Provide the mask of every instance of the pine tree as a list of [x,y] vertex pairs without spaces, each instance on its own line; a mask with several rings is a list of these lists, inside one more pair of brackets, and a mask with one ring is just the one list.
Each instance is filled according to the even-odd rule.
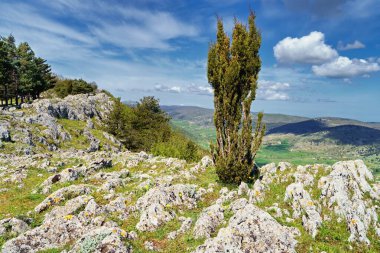
[[29,43],[24,42],[19,45],[17,49],[17,53],[19,57],[19,83],[20,81],[19,90],[20,92],[22,97],[33,92],[33,90],[36,84],[35,83],[34,77],[37,75],[37,71],[35,63],[34,64],[35,55],[33,51],[28,44]]
[[15,41],[14,36],[10,35],[5,38],[1,37],[1,44],[2,50],[4,54],[4,58],[2,59],[2,63],[3,67],[2,72],[3,79],[1,84],[3,91],[3,98],[5,102],[6,107],[13,95],[12,92],[15,93],[17,98],[18,84],[18,64],[17,49],[15,45]]
[[242,181],[249,181],[252,175],[255,156],[261,144],[265,131],[265,126],[262,122],[263,114],[259,113],[254,134],[252,131],[252,126],[251,105],[256,95],[258,75],[261,67],[261,61],[259,55],[259,50],[261,43],[261,36],[256,27],[255,22],[255,15],[251,11],[248,21],[248,28],[243,24],[235,20],[231,44],[229,36],[224,32],[222,19],[218,19],[217,26],[217,38],[216,42],[210,45],[208,56],[208,80],[214,91],[214,123],[216,128],[217,134],[216,146],[211,146],[212,153],[218,176],[223,182],[234,183],[239,183]]
[[30,46],[25,42],[22,43],[17,47],[15,43],[15,39],[11,34],[7,37],[0,37],[0,91],[2,106],[4,100],[7,107],[10,99],[12,105],[14,100],[16,105],[18,105],[21,96],[21,102],[23,102],[25,96],[31,96],[35,98],[39,97],[40,93],[52,87],[55,79],[51,71],[50,67],[46,62],[46,60],[36,56]]
[[3,100],[5,100],[7,104],[8,90],[9,86],[11,82],[10,78],[11,64],[8,53],[9,49],[8,44],[4,38],[0,38],[0,75],[1,101],[1,105],[3,105]]
[[148,151],[152,148],[155,143],[163,141],[167,141],[170,136],[171,132],[169,123],[170,117],[161,109],[159,104],[159,100],[152,96],[148,96],[142,98],[137,104],[133,111],[134,112],[134,116],[131,121],[133,132],[130,136],[128,145],[134,149],[142,149]]

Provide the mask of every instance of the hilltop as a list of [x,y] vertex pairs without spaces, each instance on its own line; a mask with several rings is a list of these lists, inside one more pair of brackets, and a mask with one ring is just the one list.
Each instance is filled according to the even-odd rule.
[[211,158],[205,156],[198,162],[191,163],[181,159],[156,156],[142,152],[132,152],[125,149],[117,138],[102,130],[102,122],[112,108],[113,102],[106,93],[96,93],[37,100],[32,103],[23,105],[21,109],[9,108],[0,111],[1,132],[0,181],[0,241],[3,253],[30,252],[195,252],[226,252],[232,249],[236,252],[379,252],[380,225],[378,221],[380,200],[380,184],[375,182],[372,173],[361,160],[338,162],[331,166],[322,164],[298,166],[285,162],[266,164],[260,168],[260,178],[253,184],[242,183],[239,187],[219,183]]

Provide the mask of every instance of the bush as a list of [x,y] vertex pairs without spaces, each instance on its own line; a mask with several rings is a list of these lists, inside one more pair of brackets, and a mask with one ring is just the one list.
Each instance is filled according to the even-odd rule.
[[96,92],[97,86],[95,83],[89,83],[81,79],[58,79],[53,89],[53,90],[58,97],[63,98],[69,95],[84,94]]
[[173,132],[168,141],[155,143],[151,151],[154,155],[161,156],[170,157],[174,157],[187,160],[188,161],[196,161],[200,160],[204,152],[203,150],[192,141],[182,134],[177,132]]

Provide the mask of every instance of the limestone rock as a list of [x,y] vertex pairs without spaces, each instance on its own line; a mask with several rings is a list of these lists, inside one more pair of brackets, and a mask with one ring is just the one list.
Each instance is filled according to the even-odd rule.
[[22,220],[15,218],[5,218],[7,219],[0,220],[0,236],[2,236],[7,233],[15,234],[17,235],[22,233],[28,230],[29,228],[28,224]]
[[232,252],[240,253],[249,252],[296,252],[295,249],[297,242],[295,237],[301,233],[296,229],[282,226],[267,213],[252,204],[249,204],[232,216],[227,227],[220,229],[216,237],[207,239],[204,244],[198,247],[193,253],[197,253]]
[[167,237],[172,240],[176,238],[179,235],[183,234],[189,230],[191,226],[192,222],[192,219],[181,216],[181,217],[178,218],[179,221],[181,221],[181,226],[178,230],[170,232]]
[[11,139],[10,133],[6,125],[0,125],[0,141],[8,142],[12,140]]
[[314,239],[319,228],[322,224],[322,218],[309,194],[303,187],[302,183],[291,183],[286,189],[285,197],[284,201],[292,200],[293,218],[298,218],[302,216],[303,225],[307,231],[311,234]]
[[136,227],[139,231],[154,231],[158,227],[163,224],[169,221],[175,217],[175,213],[169,209],[173,206],[182,206],[190,209],[196,207],[196,203],[199,198],[197,194],[196,187],[195,185],[189,185],[177,184],[172,186],[161,186],[150,189],[145,195],[138,199],[136,204],[136,208],[141,211],[141,215],[140,220]]
[[158,227],[173,219],[175,217],[175,213],[172,210],[166,211],[164,207],[165,206],[155,203],[151,205],[150,205],[141,213],[140,220],[137,224],[136,227],[139,231],[153,231]]
[[91,189],[89,186],[85,185],[70,185],[70,186],[62,188],[56,191],[50,195],[34,209],[36,211],[35,212],[39,213],[45,210],[49,207],[57,204],[60,203],[68,198],[72,198],[77,196],[86,194],[90,193]]
[[195,238],[197,239],[202,238],[209,238],[211,234],[211,233],[215,232],[216,229],[221,223],[224,219],[224,212],[223,208],[219,205],[215,204],[203,210],[200,215],[196,223],[195,224],[193,233]]
[[248,185],[246,183],[242,182],[241,183],[238,189],[238,195],[240,196],[244,194],[248,193],[249,189]]
[[371,205],[371,202],[365,201],[364,197],[364,193],[368,193],[373,196],[375,192],[367,181],[368,180],[373,180],[373,176],[372,174],[361,160],[352,161],[338,162],[333,165],[331,173],[327,176],[320,179],[317,186],[321,189],[321,197],[323,205],[331,209],[333,209],[336,214],[345,218],[350,232],[349,241],[354,241],[370,243],[367,237],[367,233],[370,226],[375,226],[378,218],[374,206]]
[[68,253],[84,252],[105,253],[128,253],[132,252],[132,248],[125,245],[122,239],[128,237],[128,233],[125,231],[115,227],[113,228],[101,227],[89,232],[81,237],[75,244],[73,248]]
[[214,164],[212,159],[208,156],[204,156],[201,160],[201,164],[202,168],[206,168],[213,165]]

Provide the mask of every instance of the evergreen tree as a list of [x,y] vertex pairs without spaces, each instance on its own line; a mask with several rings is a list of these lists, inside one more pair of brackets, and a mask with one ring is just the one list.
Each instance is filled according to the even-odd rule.
[[134,109],[134,116],[131,123],[132,124],[133,134],[130,135],[128,146],[132,147],[132,149],[142,149],[147,151],[151,149],[154,143],[168,140],[170,136],[170,127],[169,123],[170,117],[163,111],[161,109],[159,105],[159,100],[151,96],[142,98]]
[[11,35],[7,37],[0,37],[0,86],[1,104],[4,100],[6,106],[14,101],[17,106],[21,96],[21,102],[23,102],[25,96],[35,98],[39,97],[40,93],[52,87],[54,80],[50,67],[45,60],[36,56],[30,46],[26,42],[20,43],[18,47],[16,46],[14,37]]
[[1,103],[2,105],[4,100],[5,100],[7,104],[8,98],[7,100],[8,94],[8,89],[11,82],[11,78],[10,80],[11,75],[10,70],[11,72],[11,63],[9,59],[9,53],[8,55],[9,48],[8,44],[4,38],[0,38],[0,81],[1,95],[0,93],[1,99]]
[[131,109],[125,105],[120,101],[120,98],[118,98],[114,100],[114,104],[113,109],[108,116],[106,120],[106,130],[110,133],[118,137],[121,141],[121,142],[125,143],[127,137],[130,133],[130,128],[131,130],[130,123],[130,117],[132,114]]
[[15,45],[15,41],[14,36],[10,35],[5,38],[1,38],[2,42],[2,47],[5,53],[3,61],[4,67],[2,75],[4,76],[3,81],[1,84],[3,89],[3,98],[5,101],[5,105],[7,106],[9,102],[9,99],[11,99],[14,93],[17,98],[18,86],[18,68],[19,64],[18,60],[17,49]]
[[36,74],[37,71],[36,66],[34,62],[35,55],[33,51],[28,44],[29,43],[23,42],[18,46],[17,51],[17,52],[19,56],[19,77],[20,87],[19,87],[21,94],[22,97],[33,92],[34,86],[35,86],[34,77],[37,73]]
[[55,83],[55,76],[52,74],[50,66],[46,62],[46,60],[39,57],[35,57],[33,61],[36,71],[34,76],[33,79],[34,84],[33,87],[33,97],[35,98],[39,98],[41,93],[53,87]]
[[259,50],[261,43],[261,36],[255,25],[255,15],[251,11],[248,21],[248,28],[243,24],[235,20],[231,44],[229,36],[224,32],[222,19],[218,19],[217,26],[217,38],[216,42],[210,45],[208,56],[208,80],[214,91],[214,105],[215,109],[214,118],[217,134],[216,146],[212,145],[211,148],[213,157],[216,167],[218,176],[222,181],[232,183],[239,183],[242,181],[249,181],[254,165],[254,160],[265,133],[265,127],[262,123],[263,114],[259,113],[255,131],[253,134],[252,129],[251,104],[255,98],[256,94],[258,76],[261,66],[261,61],[259,55]]

